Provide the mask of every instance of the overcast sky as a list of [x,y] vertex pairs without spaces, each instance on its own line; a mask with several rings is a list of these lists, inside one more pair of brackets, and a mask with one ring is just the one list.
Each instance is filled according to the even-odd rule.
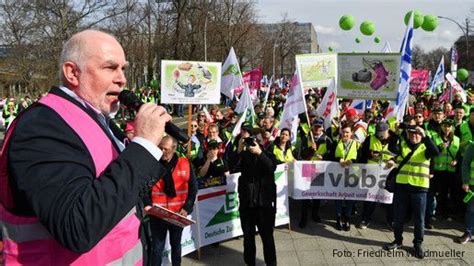
[[[368,52],[380,52],[386,40],[390,42],[393,51],[398,52],[406,27],[403,21],[405,14],[410,10],[415,9],[421,11],[425,15],[432,15],[450,17],[463,25],[467,17],[471,17],[470,35],[474,35],[474,0],[353,0],[257,0],[257,8],[260,21],[266,23],[280,22],[286,12],[287,18],[292,21],[303,22],[311,22],[315,28],[320,46],[324,52],[328,52],[328,47],[332,47],[336,52]],[[450,48],[457,39],[463,34],[460,28],[454,23],[443,19],[439,19],[439,26],[432,32],[426,32],[420,28],[414,31],[414,45],[420,45],[426,52],[438,47]],[[354,16],[356,21],[354,28],[348,32],[339,28],[338,21],[345,14]],[[359,31],[360,22],[370,20],[375,23],[376,31],[373,36],[365,36]],[[378,45],[374,41],[374,36],[379,36],[382,40]],[[358,37],[362,40],[358,45],[354,39]]]

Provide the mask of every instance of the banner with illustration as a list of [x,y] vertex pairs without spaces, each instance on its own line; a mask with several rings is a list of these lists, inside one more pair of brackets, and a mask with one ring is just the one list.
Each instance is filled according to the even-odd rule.
[[338,162],[320,161],[297,161],[291,164],[288,175],[290,191],[290,196],[295,199],[341,199],[365,201],[370,201],[386,203],[391,203],[393,194],[384,189],[386,180],[389,170],[377,164],[352,164],[351,167],[342,168]]
[[[196,224],[184,228],[181,241],[182,249],[182,256],[192,252],[201,247],[242,235],[239,212],[238,183],[238,179],[241,173],[236,173],[227,176],[227,185],[217,186],[199,190],[193,212],[189,218],[196,221]],[[287,166],[284,164],[279,164],[275,172],[275,181],[277,189],[277,209],[276,213],[275,226],[285,225],[289,223],[288,185]],[[168,238],[165,249],[164,261],[168,260],[170,263],[170,248]]]
[[338,97],[352,99],[365,99],[388,100],[396,100],[399,85],[400,59],[400,53],[339,53],[337,57],[337,89]]
[[320,87],[326,87],[330,84],[331,80],[337,76],[337,53],[322,53],[318,54],[301,54],[295,56],[297,70],[300,74],[304,90],[311,88]]
[[161,71],[161,103],[168,104],[218,104],[220,100],[221,66],[221,62],[206,62],[184,61],[176,61],[162,60]]

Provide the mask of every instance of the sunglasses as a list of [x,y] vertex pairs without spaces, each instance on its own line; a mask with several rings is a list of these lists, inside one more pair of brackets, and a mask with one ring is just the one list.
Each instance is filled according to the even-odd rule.
[[195,128],[199,127],[197,126],[199,125],[192,124],[191,126]]
[[414,116],[417,118],[422,118],[424,116],[418,115]]

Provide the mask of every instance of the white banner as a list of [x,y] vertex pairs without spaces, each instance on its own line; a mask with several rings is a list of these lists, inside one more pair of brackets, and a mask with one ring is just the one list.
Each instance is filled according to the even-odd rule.
[[[239,200],[237,190],[238,179],[240,176],[240,172],[227,176],[227,185],[213,187],[199,190],[193,213],[189,218],[197,221],[196,224],[184,228],[181,242],[182,248],[182,256],[192,252],[201,247],[242,235],[239,211]],[[277,209],[275,223],[275,227],[289,223],[288,182],[287,168],[286,164],[279,164],[275,172],[275,181],[277,189]],[[167,239],[164,255],[164,260],[170,262],[170,252],[169,239]]]
[[338,162],[320,161],[297,161],[290,165],[289,177],[290,196],[295,199],[341,199],[365,201],[370,201],[386,203],[391,203],[393,195],[384,189],[386,177],[389,171],[381,166],[376,164],[353,164],[347,168],[342,168]]

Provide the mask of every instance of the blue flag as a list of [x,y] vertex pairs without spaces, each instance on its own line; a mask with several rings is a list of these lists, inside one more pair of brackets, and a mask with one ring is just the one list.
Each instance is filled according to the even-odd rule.
[[444,57],[442,56],[441,60],[437,69],[436,73],[433,78],[431,84],[430,89],[432,93],[435,93],[437,89],[438,88],[443,85],[444,79],[445,68],[444,63]]

